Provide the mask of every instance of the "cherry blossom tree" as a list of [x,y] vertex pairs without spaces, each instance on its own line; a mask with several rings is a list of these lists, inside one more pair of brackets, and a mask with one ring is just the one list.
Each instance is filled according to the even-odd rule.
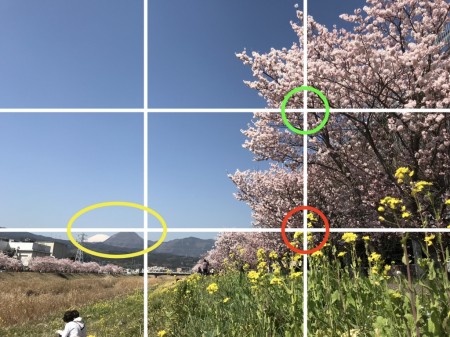
[[[302,204],[303,147],[308,146],[308,194],[309,204],[321,209],[335,227],[372,227],[393,226],[383,222],[377,209],[381,199],[387,196],[401,198],[409,215],[394,225],[412,227],[417,226],[444,227],[450,220],[450,208],[445,202],[450,196],[450,115],[441,114],[353,112],[332,114],[326,126],[319,132],[308,137],[308,143],[303,145],[303,138],[287,129],[279,114],[259,112],[254,114],[252,124],[243,132],[247,138],[244,146],[254,154],[255,161],[272,161],[271,169],[264,171],[238,171],[230,177],[239,189],[235,197],[248,204],[253,211],[254,225],[260,227],[280,227],[283,217],[293,208]],[[308,16],[308,84],[322,91],[327,97],[332,108],[385,108],[450,108],[450,62],[448,42],[438,36],[449,25],[450,2],[442,0],[427,1],[415,0],[367,0],[364,8],[339,16],[354,27],[351,31],[334,27],[330,29]],[[299,39],[291,48],[273,49],[266,53],[244,52],[237,54],[244,64],[251,66],[255,80],[245,82],[266,99],[269,108],[279,108],[286,94],[293,89],[303,85],[303,29],[299,23],[291,22],[292,26]],[[417,196],[410,192],[418,181],[427,181],[433,185],[423,192],[429,197],[420,199],[424,207],[417,206]],[[414,171],[407,185],[396,174],[398,167],[406,167]],[[308,112],[309,129],[315,127],[323,119],[323,113]],[[316,95],[308,94],[308,108],[323,109],[323,103]],[[287,113],[290,124],[301,128],[303,118],[301,113]],[[286,108],[302,108],[302,95],[296,95],[289,100]],[[219,246],[210,256],[220,256],[219,260],[231,252]],[[297,11],[298,19],[302,22],[302,11]]]
[[[367,6],[341,18],[354,25],[353,32],[335,28],[330,30],[308,17],[308,83],[325,93],[333,108],[450,108],[450,66],[449,49],[444,40],[437,44],[439,34],[449,22],[450,4],[446,1],[419,1],[407,0],[391,1],[367,0]],[[416,203],[407,186],[400,184],[395,176],[397,168],[405,166],[414,170],[413,181],[425,180],[432,183],[435,200],[441,214],[445,211],[445,201],[450,195],[450,116],[443,114],[383,113],[348,113],[332,114],[326,127],[308,139],[309,189],[309,202],[322,209],[336,226],[374,227],[381,226],[376,209],[379,202],[386,194],[401,197],[414,216],[410,221],[415,226],[423,226]],[[254,212],[255,226],[279,227],[285,213],[302,202],[302,164],[303,138],[286,129],[279,114],[254,113],[253,125],[243,132],[248,138],[244,146],[255,154],[255,160],[269,160],[278,164],[265,172],[237,171],[231,178],[238,188],[237,198],[248,203]],[[291,49],[273,50],[265,54],[253,53],[250,57],[245,51],[237,56],[252,68],[256,81],[246,83],[266,98],[269,107],[279,107],[285,95],[294,88],[302,85],[302,47],[295,42]],[[310,127],[317,125],[324,115],[320,113],[308,113]],[[322,102],[314,95],[309,95],[308,104],[309,108],[321,108]],[[293,125],[301,126],[302,114],[291,113],[287,116]],[[302,107],[300,95],[289,100],[288,108]],[[296,23],[291,23],[301,42],[304,30]],[[442,222],[432,218],[426,225],[444,226]],[[430,218],[431,212],[429,205],[419,211]],[[302,19],[302,13],[298,10],[298,17]]]
[[0,252],[0,269],[4,269],[8,271],[21,271],[23,266],[21,261],[17,259],[8,256]]
[[124,272],[123,268],[112,264],[108,264],[104,266],[100,266],[97,262],[85,262],[73,261],[69,259],[57,259],[53,257],[47,257],[36,257],[31,260],[28,267],[30,271],[41,272],[49,272],[72,273],[97,273],[120,274]]

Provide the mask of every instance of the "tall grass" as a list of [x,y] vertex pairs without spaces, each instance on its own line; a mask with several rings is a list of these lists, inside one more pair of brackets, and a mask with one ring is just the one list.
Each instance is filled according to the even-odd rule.
[[142,278],[138,277],[113,276],[107,275],[63,274],[45,273],[0,273],[0,326],[4,327],[35,320],[39,320],[48,315],[58,312],[62,312],[72,307],[77,307],[131,293],[135,290],[143,287]]
[[[352,233],[345,233],[346,249],[339,251],[331,244],[309,257],[308,280],[308,336],[321,337],[406,337],[410,336],[437,337],[450,335],[450,287],[445,266],[428,256],[421,261],[422,275],[415,279],[405,274],[393,273],[390,265],[386,265],[380,254],[369,250],[369,238],[365,236],[366,250],[365,257],[356,256],[355,241],[363,239]],[[278,258],[268,259],[274,254],[259,254],[260,263],[258,269],[241,272],[230,270],[220,275],[208,277],[193,275],[171,287],[164,287],[151,294],[149,300],[150,310],[149,314],[150,336],[197,336],[201,337],[224,336],[271,337],[279,336],[290,337],[303,336],[303,319],[302,315],[303,289],[301,274],[298,269],[284,270]],[[369,263],[369,271],[363,272],[362,257]],[[266,267],[270,264],[272,268],[270,273]],[[448,249],[444,252],[448,259]],[[296,268],[302,264],[300,259]],[[410,262],[404,259],[405,265]]]

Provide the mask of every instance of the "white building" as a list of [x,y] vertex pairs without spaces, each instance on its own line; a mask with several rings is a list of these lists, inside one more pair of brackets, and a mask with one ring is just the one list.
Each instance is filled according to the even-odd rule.
[[28,266],[31,259],[35,257],[46,256],[51,256],[51,247],[49,246],[33,242],[21,242],[9,241],[9,247],[15,251],[15,255],[19,258],[24,266]]

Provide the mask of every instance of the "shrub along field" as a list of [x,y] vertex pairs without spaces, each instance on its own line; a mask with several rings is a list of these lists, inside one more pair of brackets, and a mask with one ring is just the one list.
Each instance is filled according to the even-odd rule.
[[[370,249],[370,236],[359,237],[353,233],[345,233],[342,238],[346,245],[338,251],[335,246],[328,245],[308,258],[308,336],[323,337],[354,337],[358,336],[389,337],[421,336],[428,337],[450,335],[450,286],[444,261],[449,259],[448,248],[442,248],[441,234],[427,236],[424,247],[426,257],[420,261],[422,272],[420,277],[413,279],[409,259],[402,259],[407,273],[392,272],[390,264],[385,264],[382,255]],[[297,337],[302,336],[303,321],[302,314],[303,287],[301,270],[303,261],[298,254],[294,258],[296,263],[286,268],[283,261],[286,257],[259,249],[258,254],[258,267],[254,270],[237,271],[232,267],[216,276],[193,275],[173,286],[164,286],[150,294],[149,324],[151,332],[148,336],[200,336]],[[363,240],[367,251],[364,257],[357,257],[355,245],[358,240]],[[363,258],[369,266],[367,272],[361,272]],[[407,236],[399,243],[406,250]],[[432,247],[437,255],[430,257]],[[343,259],[350,262],[343,267]]]

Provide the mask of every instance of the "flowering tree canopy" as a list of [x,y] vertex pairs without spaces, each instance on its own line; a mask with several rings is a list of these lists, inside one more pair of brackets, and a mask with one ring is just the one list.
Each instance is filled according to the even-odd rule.
[[15,258],[10,257],[1,252],[0,253],[0,269],[4,269],[10,271],[17,271],[21,270],[23,266],[21,261]]
[[[402,199],[408,212],[408,226],[422,226],[425,218],[427,225],[444,226],[445,217],[432,217],[431,207],[436,208],[442,216],[449,213],[444,201],[450,197],[450,116],[444,114],[382,113],[352,113],[331,114],[327,127],[308,138],[308,186],[310,204],[320,208],[336,226],[353,227],[375,227],[384,225],[377,211],[378,203],[386,196],[395,196]],[[450,108],[450,66],[449,49],[444,40],[438,43],[437,37],[449,22],[450,4],[446,1],[419,1],[407,0],[391,1],[367,0],[367,6],[341,18],[353,24],[353,32],[335,28],[331,30],[309,18],[308,35],[308,83],[325,93],[333,108]],[[269,171],[237,171],[231,178],[238,188],[237,198],[248,203],[254,212],[255,225],[265,227],[279,227],[284,216],[289,210],[302,203],[302,168],[303,138],[287,130],[279,114],[254,113],[253,123],[244,133],[248,138],[244,146],[255,154],[255,160],[269,160],[275,163]],[[253,53],[250,57],[245,51],[237,56],[251,66],[256,80],[247,84],[265,97],[270,107],[279,107],[284,97],[290,90],[302,85],[302,47],[295,43],[290,49],[272,50],[266,54]],[[424,206],[418,210],[416,199],[421,196],[410,192],[419,181],[431,182],[430,187],[421,191],[431,193]],[[413,171],[408,185],[395,175],[399,167],[405,167]],[[308,113],[309,127],[317,125],[324,115],[320,113]],[[321,108],[322,102],[314,95],[309,95],[308,104],[309,108]],[[292,125],[301,126],[302,114],[292,113],[287,115]],[[288,107],[293,108],[302,106],[300,94],[289,100]],[[291,23],[301,42],[303,30],[297,23]]]
[[29,268],[31,271],[42,272],[50,272],[73,273],[100,273],[119,274],[124,272],[123,268],[112,264],[108,264],[104,266],[100,266],[97,262],[84,262],[73,261],[69,259],[58,259],[51,257],[36,257],[31,260],[29,264]]
[[[279,228],[285,215],[295,207],[303,204],[303,147],[308,146],[308,203],[323,211],[334,227],[381,227],[385,226],[430,227],[445,227],[450,223],[450,122],[450,115],[440,114],[353,112],[332,113],[327,124],[321,131],[308,137],[308,144],[303,144],[303,137],[289,131],[278,114],[259,112],[254,114],[252,124],[243,132],[247,138],[244,147],[251,151],[256,161],[271,161],[270,169],[263,171],[238,171],[230,177],[238,188],[237,199],[246,202],[253,211],[254,226]],[[364,9],[356,9],[352,15],[342,14],[341,18],[354,26],[351,31],[336,28],[330,29],[308,16],[308,84],[322,91],[333,108],[369,109],[450,108],[450,48],[447,40],[441,37],[450,21],[450,2],[443,0],[426,1],[414,0],[368,0]],[[236,55],[252,69],[255,80],[245,82],[266,99],[269,108],[279,108],[285,96],[293,89],[303,85],[303,28],[293,21],[292,26],[299,39],[290,49],[272,50],[264,54],[244,51]],[[245,239],[237,234],[222,234],[214,250],[208,254],[213,264],[220,265],[224,259],[237,256],[244,240],[248,247],[262,247],[262,241],[252,235]],[[308,126],[310,130],[320,123],[324,113],[308,112]],[[317,95],[308,94],[308,109],[323,109],[323,103]],[[302,113],[288,113],[287,117],[292,125],[302,129]],[[302,95],[295,95],[288,102],[286,108],[302,108]],[[290,224],[296,227],[303,227],[300,216]],[[297,11],[298,18],[302,21],[302,11]]]

